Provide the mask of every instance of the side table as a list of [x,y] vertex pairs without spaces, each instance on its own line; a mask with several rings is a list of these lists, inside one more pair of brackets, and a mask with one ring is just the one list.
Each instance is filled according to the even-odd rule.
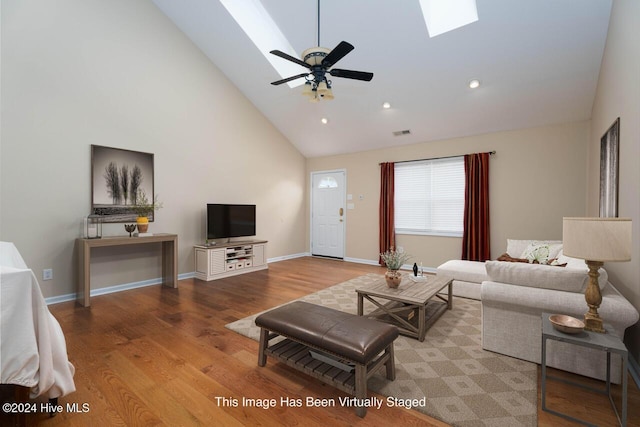
[[[558,331],[552,325],[549,319],[550,313],[542,313],[542,322],[541,393],[542,409],[547,412],[589,426],[596,426],[588,422],[553,410],[546,407],[546,382],[547,378],[573,385],[608,396],[611,405],[621,426],[627,426],[627,373],[628,351],[621,339],[608,333],[599,333],[588,331],[583,331],[577,334],[569,334]],[[606,352],[607,357],[606,378],[606,386],[604,390],[587,386],[561,378],[546,375],[546,344],[549,339],[600,350]],[[620,355],[622,359],[622,408],[620,416],[612,397],[610,376],[611,372],[611,353]]]

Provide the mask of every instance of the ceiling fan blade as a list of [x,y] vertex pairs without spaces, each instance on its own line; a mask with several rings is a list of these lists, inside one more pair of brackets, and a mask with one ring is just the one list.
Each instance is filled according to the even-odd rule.
[[373,73],[367,72],[349,70],[341,69],[332,69],[328,71],[332,76],[366,81],[371,81],[373,77]]
[[290,61],[305,67],[311,69],[311,66],[308,64],[299,59],[278,50],[271,50],[270,53],[282,58]]
[[307,76],[310,73],[304,73],[297,75],[280,80],[272,82],[271,84],[274,85],[279,85],[296,79]]
[[346,55],[354,49],[354,46],[347,42],[346,41],[342,41],[324,58],[321,64],[324,67],[328,68],[336,63]]

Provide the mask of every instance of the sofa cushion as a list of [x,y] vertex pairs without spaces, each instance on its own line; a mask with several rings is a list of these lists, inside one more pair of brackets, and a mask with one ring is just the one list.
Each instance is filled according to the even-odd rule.
[[477,283],[479,284],[483,281],[488,280],[487,273],[485,267],[485,263],[481,262],[464,260],[449,260],[437,268],[437,274],[449,276],[454,278],[454,280]]
[[511,257],[520,258],[525,258],[521,256],[525,250],[529,245],[533,243],[542,244],[547,244],[551,245],[562,244],[562,241],[554,240],[527,240],[507,239],[507,252]]
[[[490,281],[529,287],[560,290],[570,292],[584,292],[588,282],[587,268],[559,268],[552,266],[537,264],[514,263],[497,261],[488,261],[484,264]],[[606,285],[608,278],[606,271],[601,268],[600,271],[599,284],[601,289]]]

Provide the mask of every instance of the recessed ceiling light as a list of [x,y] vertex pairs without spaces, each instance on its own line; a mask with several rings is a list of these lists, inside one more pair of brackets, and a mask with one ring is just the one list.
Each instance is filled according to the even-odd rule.
[[479,87],[480,85],[480,81],[477,79],[473,79],[468,82],[469,88],[474,89]]
[[388,102],[384,102],[382,105],[384,109],[389,109],[391,106],[392,105]]
[[323,117],[321,120],[321,121],[323,124],[327,124],[329,121],[328,119]]

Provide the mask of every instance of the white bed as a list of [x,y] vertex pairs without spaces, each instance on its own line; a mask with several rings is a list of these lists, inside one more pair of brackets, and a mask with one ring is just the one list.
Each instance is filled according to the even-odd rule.
[[30,388],[30,398],[43,395],[51,399],[64,396],[75,391],[73,376],[76,368],[68,361],[65,338],[58,322],[49,311],[33,271],[28,268],[14,244],[9,242],[0,242],[0,383],[24,386]]

